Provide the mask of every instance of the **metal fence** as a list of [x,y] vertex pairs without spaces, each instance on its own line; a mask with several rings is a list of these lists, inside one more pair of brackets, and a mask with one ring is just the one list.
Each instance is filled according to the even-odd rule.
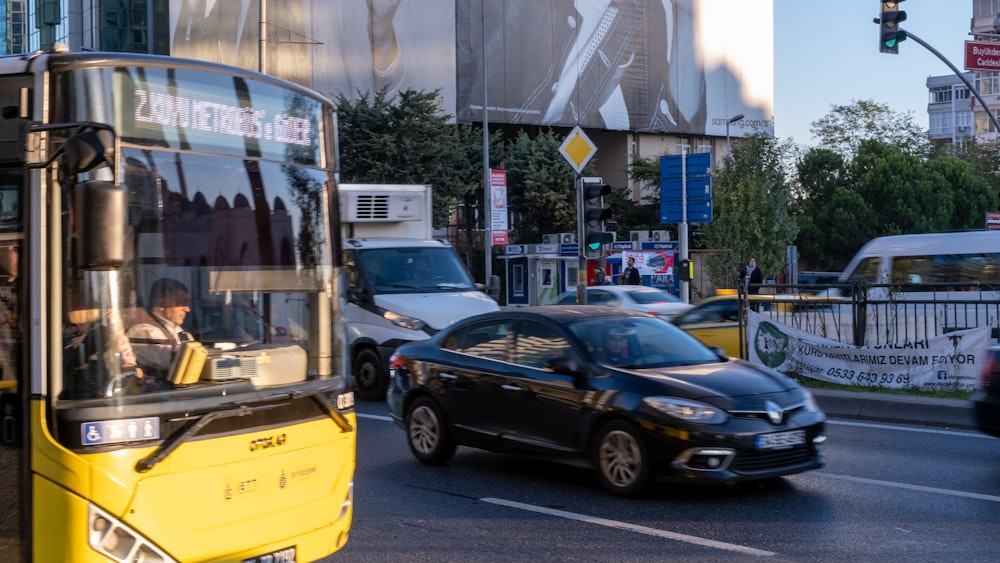
[[[1000,343],[1000,285],[977,283],[960,284],[950,283],[930,284],[850,284],[800,285],[783,284],[762,286],[759,294],[749,294],[744,287],[739,287],[740,311],[753,310],[772,320],[834,341],[857,346],[905,346],[958,330],[987,326],[992,327],[991,344]],[[746,335],[746,315],[740,314],[741,334]]]

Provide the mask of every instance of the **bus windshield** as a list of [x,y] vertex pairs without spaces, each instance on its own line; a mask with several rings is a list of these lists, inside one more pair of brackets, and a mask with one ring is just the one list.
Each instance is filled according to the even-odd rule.
[[63,254],[63,372],[51,381],[55,397],[61,401],[100,400],[128,404],[149,404],[151,395],[173,400],[180,396],[215,397],[319,380],[344,371],[333,364],[344,351],[328,349],[339,300],[331,298],[334,279],[329,190],[332,184],[323,126],[333,120],[328,108],[303,92],[249,79],[190,69],[118,66],[80,68],[54,74],[53,87],[57,118],[61,122],[113,122],[121,144],[113,167],[127,203],[121,267],[80,267],[79,256],[88,254],[87,228],[100,218],[86,217],[72,196],[64,199],[66,239],[71,242]]

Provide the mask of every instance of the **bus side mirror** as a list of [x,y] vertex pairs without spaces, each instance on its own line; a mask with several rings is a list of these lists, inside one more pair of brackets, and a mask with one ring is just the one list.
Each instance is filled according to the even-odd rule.
[[115,145],[115,136],[112,131],[105,129],[92,129],[73,134],[66,141],[64,145],[64,151],[68,170],[74,173],[85,172],[106,166],[112,167]]
[[113,270],[121,267],[124,262],[125,234],[127,227],[125,189],[108,182],[91,180],[76,184],[73,189],[73,206],[75,211],[76,229],[76,266],[83,270]]

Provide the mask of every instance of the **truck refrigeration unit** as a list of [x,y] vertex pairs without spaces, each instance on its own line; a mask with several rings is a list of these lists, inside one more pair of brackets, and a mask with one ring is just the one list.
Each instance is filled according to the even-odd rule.
[[[388,382],[388,359],[395,349],[406,342],[425,339],[462,318],[499,309],[498,303],[484,292],[486,286],[476,283],[454,250],[447,242],[434,240],[432,234],[432,194],[430,185],[343,184],[339,185],[345,270],[348,278],[347,334],[351,351],[351,370],[356,394],[363,400],[384,400]],[[490,281],[499,286],[498,277]]]

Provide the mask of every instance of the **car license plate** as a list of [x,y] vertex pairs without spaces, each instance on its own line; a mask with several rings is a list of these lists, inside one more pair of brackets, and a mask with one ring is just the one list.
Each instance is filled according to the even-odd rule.
[[797,430],[793,431],[756,435],[755,439],[755,445],[757,449],[773,449],[788,448],[799,445],[804,444],[806,440],[806,435],[804,430]]
[[242,563],[295,563],[297,562],[295,545],[267,553],[244,559]]

